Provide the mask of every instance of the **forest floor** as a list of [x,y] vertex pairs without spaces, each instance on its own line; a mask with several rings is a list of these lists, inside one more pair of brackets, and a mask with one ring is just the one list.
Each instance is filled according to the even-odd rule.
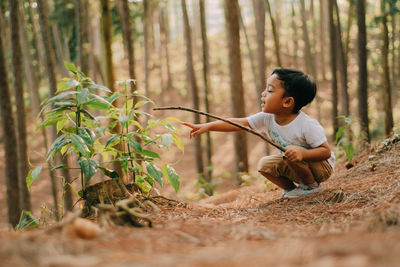
[[335,173],[323,186],[322,192],[294,199],[278,199],[281,191],[271,187],[268,192],[264,192],[264,183],[260,182],[229,191],[194,203],[176,201],[165,201],[159,205],[160,211],[151,217],[154,224],[152,228],[106,227],[96,230],[94,235],[83,239],[66,226],[60,231],[45,232],[45,228],[29,231],[0,231],[0,266],[244,266],[256,266],[260,265],[285,266],[397,266],[400,261],[400,172],[399,166],[400,157],[400,141],[392,138],[384,144],[380,144],[354,158],[354,167],[346,169],[343,164],[338,164]]

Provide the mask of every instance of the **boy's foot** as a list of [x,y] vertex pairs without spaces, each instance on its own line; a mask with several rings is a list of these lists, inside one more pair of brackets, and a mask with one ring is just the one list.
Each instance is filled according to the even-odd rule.
[[283,194],[281,198],[294,198],[306,195],[312,193],[317,192],[321,190],[321,186],[319,184],[315,183],[314,184],[304,185],[305,184],[300,184],[299,186],[292,190]]

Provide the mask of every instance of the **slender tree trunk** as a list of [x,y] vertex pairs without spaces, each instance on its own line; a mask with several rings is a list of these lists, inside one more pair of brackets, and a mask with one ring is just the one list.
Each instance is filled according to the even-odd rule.
[[[48,22],[48,13],[47,0],[37,0],[40,24],[43,46],[45,51],[46,57],[45,56],[46,62],[46,70],[49,81],[49,93],[50,97],[54,96],[56,92],[56,87],[55,62],[55,58],[53,49],[51,47],[50,28]],[[51,177],[52,192],[57,219],[59,215],[58,208],[58,196],[54,172],[50,172],[52,173]],[[57,136],[55,127],[51,127],[51,140],[55,140]]]
[[317,53],[317,48],[316,50],[317,44],[317,24],[315,20],[314,9],[314,0],[311,0],[310,4],[310,8],[312,27],[312,33],[313,37],[312,38],[312,53],[313,57],[312,59],[314,67],[314,77],[315,81],[318,81],[318,70],[316,57]]
[[[257,40],[257,62],[258,70],[257,75],[258,79],[257,88],[257,96],[260,96],[262,92],[266,86],[266,76],[265,71],[266,71],[265,48],[265,4],[264,0],[253,0],[253,7],[255,15],[256,28]],[[261,106],[261,101],[259,97],[259,103]]]
[[18,151],[16,146],[17,140],[14,121],[12,114],[11,97],[9,91],[7,76],[7,69],[3,49],[3,34],[2,32],[4,28],[3,20],[0,20],[0,94],[0,108],[1,120],[4,141],[5,159],[5,176],[7,191],[7,197],[8,219],[9,223],[14,226],[18,224],[22,209],[19,199],[20,189],[19,191],[18,172],[18,168],[14,167],[18,159]]
[[340,92],[341,114],[345,116],[350,116],[348,88],[347,83],[348,83],[347,76],[347,63],[343,46],[341,28],[340,18],[338,5],[336,0],[333,0],[334,8],[336,15],[336,23],[335,27],[336,33],[336,38],[337,50],[338,68],[340,75],[340,81],[341,85],[340,87],[341,91]]
[[292,18],[291,23],[293,38],[292,37],[293,45],[293,66],[297,68],[298,66],[298,34],[297,27],[296,16],[293,1],[291,4]]
[[[197,110],[199,109],[199,105],[198,88],[195,75],[193,63],[193,55],[192,48],[191,33],[185,0],[181,0],[183,16],[184,34],[186,46],[186,64],[187,72],[186,70],[187,78],[187,82],[190,86],[192,94],[193,107]],[[203,177],[204,177],[204,166],[202,157],[201,138],[195,138],[196,155],[196,159],[197,173]],[[196,124],[200,123],[200,115],[195,113],[194,118],[194,123]]]
[[315,78],[316,78],[315,73],[315,67],[313,63],[311,48],[309,36],[307,28],[306,13],[304,0],[300,0],[301,6],[301,7],[302,26],[304,45],[305,43],[305,54],[306,66],[307,72],[312,74],[311,75]]
[[[259,89],[257,83],[257,73],[254,56],[253,55],[250,43],[247,32],[242,15],[240,13],[240,25],[242,29],[245,39],[248,52],[248,57],[250,62],[252,73],[253,81],[255,89],[256,95],[259,95]],[[260,106],[261,104],[261,98],[258,98],[258,102]]]
[[330,46],[330,56],[331,78],[331,91],[332,97],[331,95],[332,107],[332,115],[333,133],[332,138],[335,139],[335,135],[338,130],[339,126],[338,121],[338,112],[337,105],[338,107],[337,78],[336,73],[337,69],[336,62],[336,43],[335,26],[333,18],[334,6],[333,0],[329,0],[329,8],[328,6],[329,14],[328,18],[329,20],[329,24]]
[[[203,81],[204,85],[203,89],[204,101],[205,109],[207,113],[210,113],[209,95],[210,93],[209,78],[209,52],[207,32],[206,22],[205,5],[205,0],[199,0],[200,20],[201,33],[202,45],[203,71]],[[206,166],[205,179],[209,184],[212,180],[212,147],[211,136],[210,132],[207,132],[206,137]],[[206,193],[209,195],[213,195],[213,191],[211,187],[207,187]],[[210,122],[210,117],[206,117],[206,122]]]
[[[114,85],[115,81],[115,77],[114,73],[112,53],[112,26],[110,8],[109,4],[109,0],[101,0],[101,18],[103,42],[104,51],[105,57],[104,56],[105,63],[106,85],[112,92],[116,92],[116,89]],[[123,182],[126,182],[126,178],[123,172],[120,162],[115,161],[113,165],[115,170],[118,172],[121,178],[117,180],[118,185],[125,195],[129,194],[123,184]],[[117,123],[116,127],[113,129],[114,133],[120,133],[122,132],[120,123]],[[120,142],[115,148],[122,151],[122,145]],[[119,102],[116,102],[117,107]]]
[[109,0],[101,0],[102,18],[101,22],[102,24],[102,32],[104,47],[105,72],[106,76],[106,84],[109,89],[113,91],[115,90],[114,87],[115,78],[113,65],[112,54],[112,40],[111,17],[109,4]]
[[391,83],[390,78],[389,55],[389,34],[387,22],[388,15],[386,9],[386,2],[383,0],[381,0],[382,19],[381,23],[382,31],[382,40],[383,38],[382,47],[382,53],[383,83],[383,101],[385,117],[385,134],[388,135],[392,134],[394,124],[393,120],[392,107],[392,102]]
[[358,111],[360,119],[360,138],[361,142],[370,142],[369,126],[368,111],[368,83],[367,60],[366,37],[365,10],[365,0],[357,0],[356,4],[357,16],[358,33],[357,37],[358,41],[358,65],[359,69],[358,74],[358,87],[357,91],[358,99]]
[[349,4],[348,17],[346,29],[345,44],[344,50],[345,52],[345,59],[346,65],[348,62],[348,58],[350,42],[350,32],[352,24],[353,15],[354,11],[354,0],[349,0]]
[[[225,15],[228,41],[229,56],[230,82],[232,103],[232,112],[234,117],[245,117],[244,89],[243,88],[242,70],[240,46],[239,22],[240,16],[239,5],[237,0],[225,0]],[[236,181],[241,184],[240,172],[248,172],[247,144],[246,135],[242,132],[235,132],[234,137],[236,176]]]
[[24,60],[23,61],[25,73],[26,81],[29,89],[30,99],[32,105],[30,115],[31,113],[31,118],[36,118],[37,114],[39,114],[40,108],[40,101],[38,91],[38,86],[39,84],[36,78],[37,78],[34,72],[34,68],[31,54],[29,44],[27,33],[26,28],[24,9],[23,7],[20,7],[20,16],[18,16],[20,25],[19,32],[20,36],[23,55]]
[[277,66],[282,66],[281,62],[280,51],[279,37],[276,25],[275,26],[275,21],[273,16],[272,13],[269,0],[265,0],[267,10],[269,14],[272,30],[273,34],[275,50],[277,63]]
[[[40,41],[40,35],[37,24],[37,21],[34,16],[32,10],[32,4],[30,0],[28,0],[29,5],[28,9],[28,13],[31,24],[32,30],[31,35],[32,33],[32,40],[33,46],[32,44],[33,52],[33,57],[36,62],[35,66],[33,70],[35,74],[37,82],[40,84],[42,69],[43,71],[43,67],[41,63],[44,62],[44,50]],[[38,86],[35,90],[39,90]],[[39,94],[38,91],[37,94]]]
[[163,42],[164,51],[166,60],[167,78],[167,89],[169,90],[173,88],[173,82],[171,73],[170,60],[169,48],[168,48],[170,41],[170,36],[169,19],[168,10],[163,9],[161,12],[161,18],[162,24],[159,26],[162,28],[163,34],[164,35],[162,40]]
[[[132,79],[136,79],[135,70],[135,59],[134,42],[132,34],[132,25],[130,17],[130,13],[128,4],[128,0],[118,0],[118,8],[121,19],[121,24],[122,24],[124,40],[125,50],[127,51],[129,76]],[[131,82],[131,90],[132,94],[136,89],[136,87],[135,83]]]
[[[150,72],[149,68],[150,54],[149,33],[150,15],[149,4],[149,0],[143,0],[144,12],[143,32],[144,36],[144,65],[145,71],[144,69],[145,75],[145,95],[150,98],[150,90],[149,86]],[[147,107],[146,112],[150,111]]]
[[51,28],[55,45],[56,51],[55,49],[57,61],[56,59],[55,63],[59,71],[63,77],[67,77],[69,75],[68,71],[64,66],[64,61],[68,61],[71,59],[67,59],[64,54],[61,38],[59,30],[58,25],[54,23],[54,24],[51,25]]
[[17,138],[18,158],[18,174],[19,186],[18,188],[20,192],[19,199],[20,197],[20,207],[24,210],[31,211],[30,195],[26,183],[26,177],[29,171],[28,152],[26,122],[26,114],[24,102],[23,77],[23,72],[21,50],[19,31],[20,24],[18,19],[19,15],[19,8],[18,1],[8,0],[10,12],[11,37],[12,47],[12,61],[14,76],[14,81],[13,85],[15,93],[15,97],[17,116],[17,132],[18,140]]
[[78,48],[78,64],[80,68],[83,73],[88,74],[89,67],[88,56],[88,41],[87,18],[85,22],[86,15],[85,17],[82,12],[87,12],[88,5],[87,0],[75,0],[75,18],[76,32]]
[[[326,1],[324,0],[320,0],[320,19],[319,26],[320,35],[319,33],[320,41],[320,54],[321,66],[322,78],[325,82],[326,78],[325,61],[325,40],[324,23],[325,5]],[[352,1],[354,0],[349,0]]]
[[[397,84],[398,77],[396,75],[396,40],[399,40],[396,38],[400,38],[400,37],[396,32],[397,25],[396,22],[396,14],[392,14],[391,17],[392,34],[391,43],[391,64],[392,84],[392,88],[396,88]],[[397,16],[399,16],[398,13]]]

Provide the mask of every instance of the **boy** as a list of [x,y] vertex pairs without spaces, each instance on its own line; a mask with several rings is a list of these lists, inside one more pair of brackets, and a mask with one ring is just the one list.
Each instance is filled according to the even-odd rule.
[[[319,122],[309,117],[300,110],[304,106],[310,103],[316,95],[316,85],[308,76],[299,71],[282,68],[276,68],[268,79],[266,88],[261,96],[262,106],[262,112],[253,115],[246,118],[234,118],[230,120],[258,131],[267,132],[272,140],[286,149],[285,155],[272,155],[264,157],[258,162],[258,171],[271,182],[284,190],[281,198],[294,198],[321,190],[320,183],[328,179],[333,172],[334,164],[334,156],[330,149],[323,129]],[[190,133],[191,138],[209,131],[237,131],[241,129],[222,121],[215,121],[209,123],[199,124],[182,123],[192,129]]]

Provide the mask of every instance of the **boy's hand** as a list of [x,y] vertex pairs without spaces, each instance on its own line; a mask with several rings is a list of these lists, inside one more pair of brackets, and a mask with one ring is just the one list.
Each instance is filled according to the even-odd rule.
[[209,131],[209,126],[208,128],[207,124],[193,124],[185,122],[181,123],[186,126],[191,128],[192,129],[190,133],[190,138],[192,138],[196,137],[196,136],[204,133]]
[[300,146],[291,145],[286,147],[285,157],[290,161],[295,162],[302,161],[303,159],[303,152],[307,150],[306,149]]

